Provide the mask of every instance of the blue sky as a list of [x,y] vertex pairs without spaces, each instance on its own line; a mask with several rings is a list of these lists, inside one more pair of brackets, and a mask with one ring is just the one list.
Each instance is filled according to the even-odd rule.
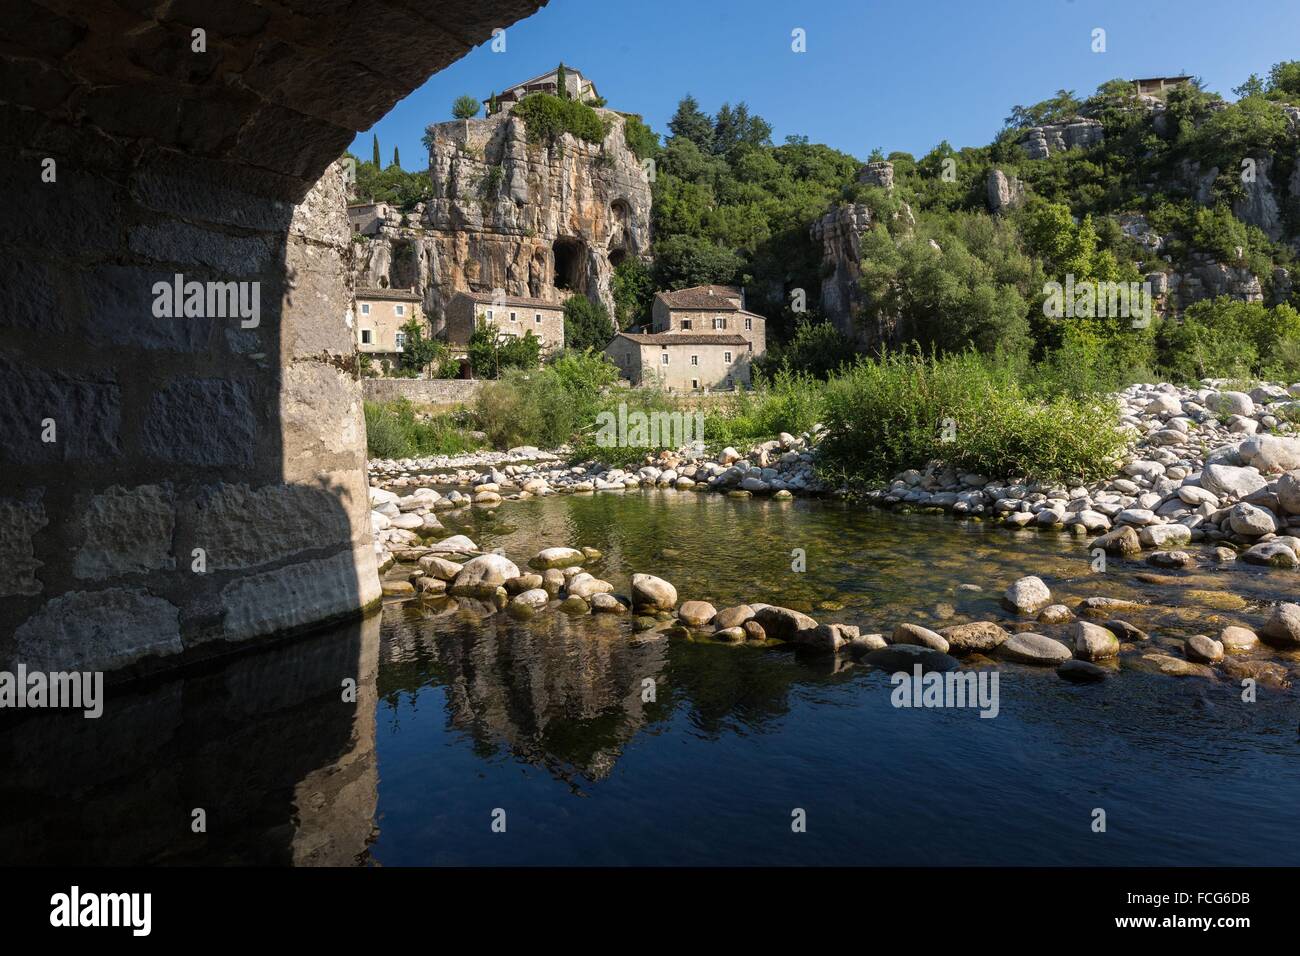
[[[369,158],[372,132],[378,132],[385,165],[398,145],[405,169],[423,169],[428,161],[420,142],[426,124],[449,119],[451,102],[463,92],[480,97],[543,72],[562,60],[593,78],[610,107],[640,114],[662,135],[680,97],[690,91],[710,114],[725,101],[744,101],[773,126],[777,144],[788,134],[802,134],[864,159],[873,147],[922,154],[945,138],[955,146],[987,144],[1013,105],[1034,103],[1065,87],[1085,96],[1108,78],[1190,73],[1202,77],[1209,88],[1226,96],[1253,71],[1263,75],[1273,62],[1300,57],[1300,0],[1252,0],[1246,5],[1217,0],[731,0],[552,0],[535,15],[506,29],[506,52],[494,53],[486,43],[429,80],[355,141],[354,153]],[[791,30],[806,30],[807,53],[791,52]],[[1106,52],[1091,51],[1093,28],[1106,30]]]

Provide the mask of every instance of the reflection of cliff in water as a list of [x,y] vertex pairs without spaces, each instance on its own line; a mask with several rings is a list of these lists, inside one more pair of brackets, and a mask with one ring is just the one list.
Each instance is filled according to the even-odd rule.
[[[485,616],[465,610],[476,602],[451,600],[443,606],[389,608],[378,694],[395,713],[393,719],[400,729],[403,696],[431,682],[444,689],[451,726],[468,733],[478,754],[487,758],[504,750],[567,780],[578,776],[594,782],[608,775],[627,741],[642,727],[669,714],[671,707],[661,681],[669,642],[665,640],[634,641],[627,619],[602,614],[575,618],[550,610],[522,623],[502,613]],[[654,701],[643,701],[645,679],[654,679]]]
[[[0,723],[0,863],[70,863],[113,864],[174,863],[342,865],[363,861],[373,834],[378,782],[374,757],[375,681],[380,616],[327,633],[238,657],[221,668],[108,694],[102,717],[92,720],[69,712],[28,712]],[[206,811],[207,833],[193,833],[191,822],[196,807]],[[357,680],[356,704],[343,702],[343,681]]]
[[[573,617],[551,609],[522,622],[477,601],[455,600],[387,607],[378,688],[396,732],[401,730],[403,709],[415,706],[415,693],[429,685],[443,689],[451,726],[468,734],[477,753],[484,758],[504,753],[546,769],[561,779],[596,782],[609,775],[629,740],[683,708],[696,731],[710,737],[730,732],[750,733],[787,712],[790,689],[796,683],[842,679],[852,662],[830,658],[803,661],[790,651],[721,647],[682,639],[633,634],[628,617],[598,614]],[[654,679],[654,701],[644,700],[646,678]]]

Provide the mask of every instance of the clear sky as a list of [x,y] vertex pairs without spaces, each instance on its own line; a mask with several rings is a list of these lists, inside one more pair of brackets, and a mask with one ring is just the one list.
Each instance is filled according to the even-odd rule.
[[[385,165],[398,145],[404,169],[424,169],[428,159],[419,141],[427,124],[450,119],[451,101],[464,92],[480,98],[546,71],[562,60],[592,78],[610,107],[640,114],[662,135],[680,97],[691,92],[706,111],[742,100],[772,125],[774,143],[797,133],[863,158],[875,147],[922,154],[945,138],[956,147],[988,144],[1013,105],[1038,102],[1063,87],[1085,96],[1108,78],[1189,73],[1227,97],[1252,71],[1263,75],[1275,61],[1300,58],[1300,0],[855,0],[550,0],[537,14],[506,29],[506,52],[494,53],[486,43],[429,80],[355,141],[354,152],[365,159],[371,156],[371,132],[378,132]],[[793,29],[805,30],[807,52],[791,51]],[[1092,52],[1095,28],[1105,29],[1105,52]]]

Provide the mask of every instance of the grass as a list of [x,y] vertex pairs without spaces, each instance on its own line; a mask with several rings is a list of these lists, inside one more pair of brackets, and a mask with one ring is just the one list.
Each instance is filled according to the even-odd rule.
[[1113,473],[1116,458],[1125,450],[1127,440],[1118,430],[1118,409],[1102,395],[1031,397],[1010,365],[969,353],[940,357],[898,353],[873,360],[865,359],[826,383],[823,418],[828,432],[822,446],[822,469],[832,478],[859,484],[884,482],[903,469],[923,466],[936,458],[962,470],[997,478],[1022,477],[1038,480],[1094,480]]
[[475,451],[484,444],[469,433],[468,422],[462,414],[419,415],[409,401],[401,399],[386,403],[364,402],[364,415],[366,424],[368,453],[371,458],[401,458],[434,455],[454,455]]

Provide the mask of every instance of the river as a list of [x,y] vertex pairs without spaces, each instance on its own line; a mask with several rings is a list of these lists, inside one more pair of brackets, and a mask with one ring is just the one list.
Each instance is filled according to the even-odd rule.
[[[999,669],[998,716],[983,720],[977,710],[893,707],[890,675],[854,660],[672,637],[633,636],[628,617],[544,612],[529,620],[467,612],[439,601],[393,603],[361,623],[237,657],[220,666],[118,690],[99,720],[41,713],[6,719],[0,739],[0,861],[352,864],[908,864],[1300,864],[1294,809],[1300,794],[1297,691],[1260,686],[1249,704],[1236,680],[1170,677],[1126,667],[1100,684],[1067,684],[1050,669],[976,659],[974,666]],[[682,599],[778,604],[887,633],[903,619],[931,626],[1008,617],[997,598],[1021,574],[1040,574],[1062,604],[1102,595],[1145,602],[1124,618],[1151,632],[1151,648],[1170,653],[1188,635],[1262,622],[1264,605],[1292,590],[1295,573],[1238,567],[1137,578],[1152,568],[1114,560],[1099,574],[1080,539],[926,515],[900,515],[812,499],[785,502],[655,490],[535,499],[443,515],[446,526],[521,563],[546,545],[596,546],[605,555],[594,571],[623,591],[633,570],[672,580]],[[1298,659],[1266,650],[1261,655],[1295,668]]]

